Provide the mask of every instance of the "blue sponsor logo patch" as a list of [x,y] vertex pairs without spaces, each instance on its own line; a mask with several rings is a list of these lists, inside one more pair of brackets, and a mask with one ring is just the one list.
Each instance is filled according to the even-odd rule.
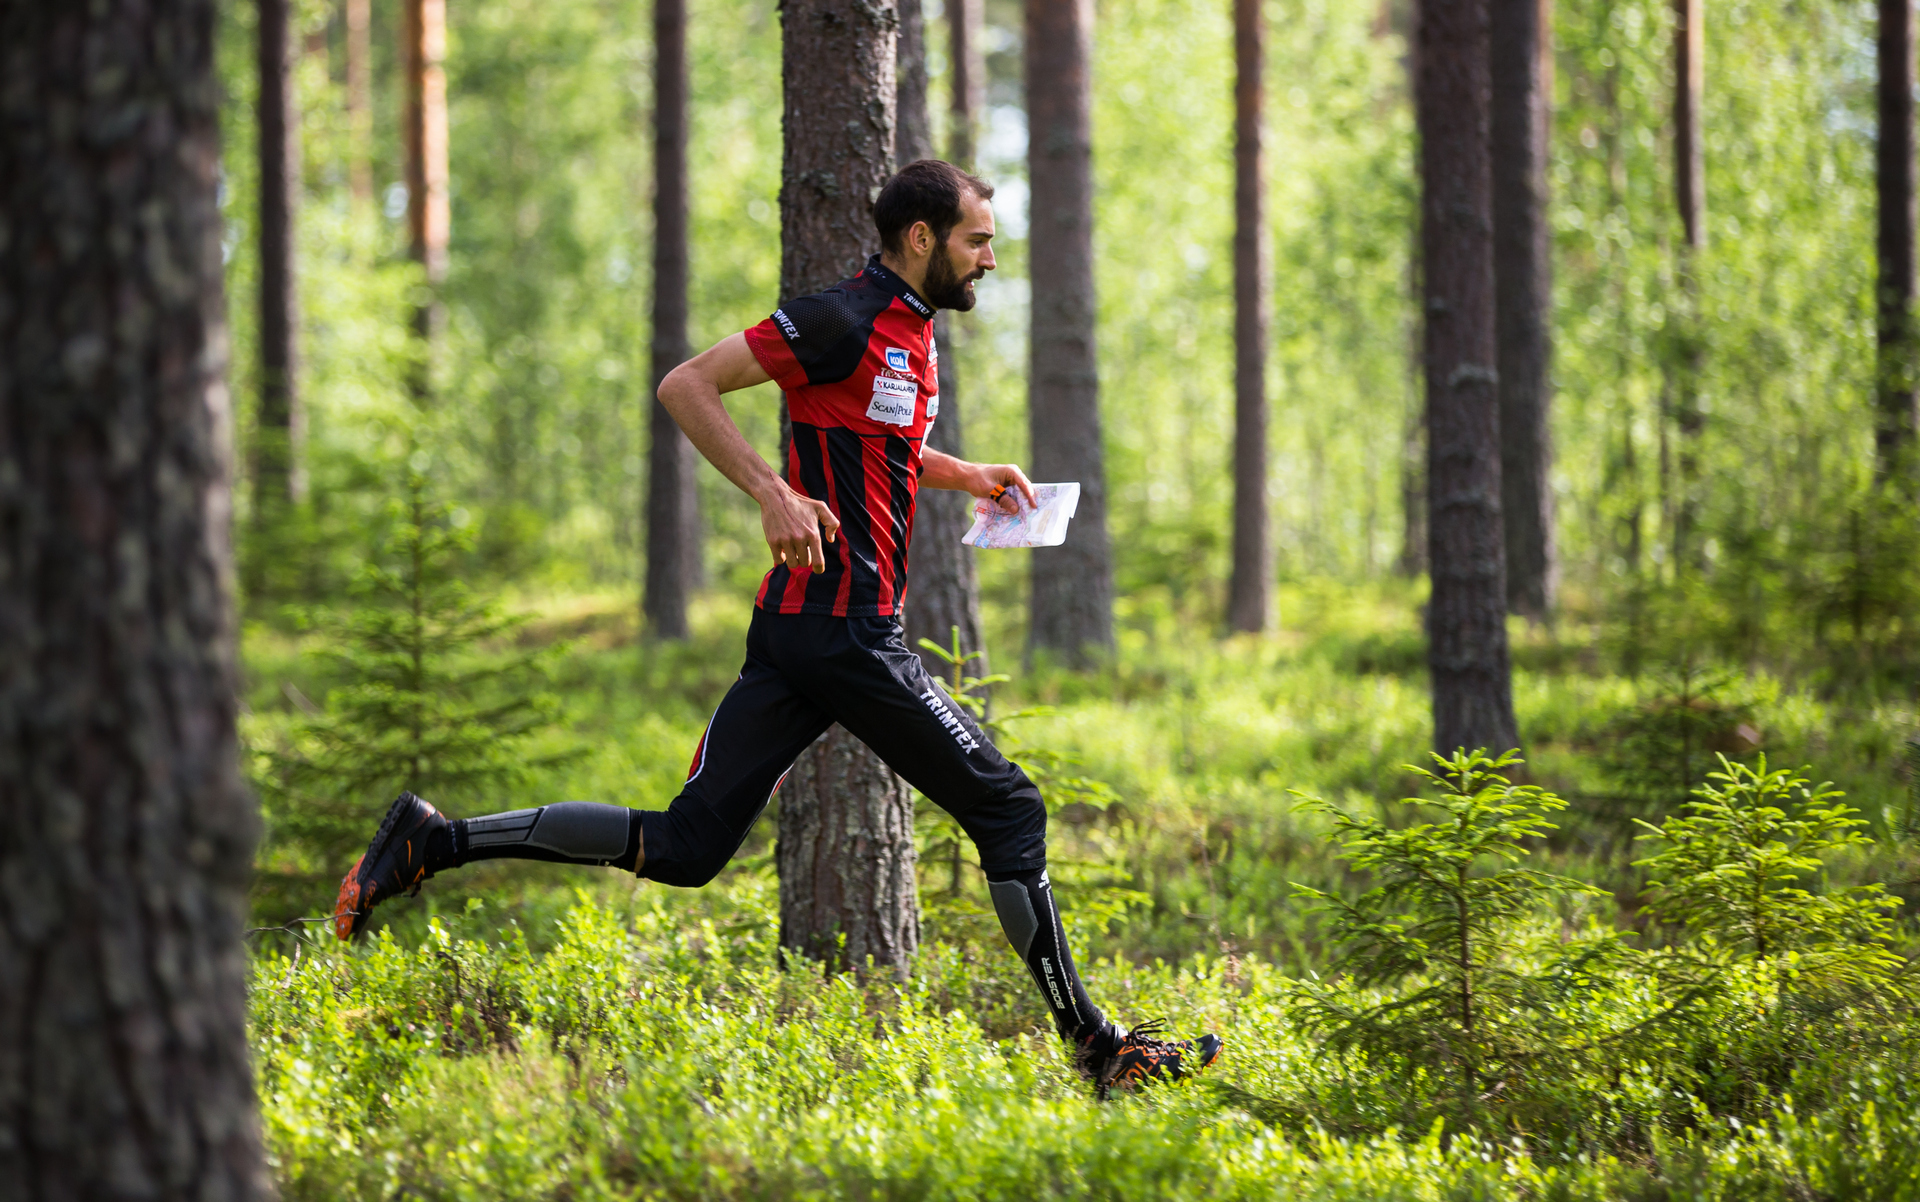
[[907,350],[896,348],[886,348],[885,352],[887,365],[889,369],[900,372],[907,372],[909,368],[909,354]]

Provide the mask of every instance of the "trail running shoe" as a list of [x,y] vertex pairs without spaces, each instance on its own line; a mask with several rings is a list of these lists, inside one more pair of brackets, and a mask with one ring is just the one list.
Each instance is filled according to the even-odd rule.
[[1158,1021],[1141,1024],[1119,1037],[1117,1049],[1102,1053],[1092,1050],[1099,1036],[1090,1037],[1079,1053],[1079,1068],[1094,1084],[1096,1096],[1105,1101],[1113,1088],[1128,1090],[1150,1083],[1181,1080],[1215,1063],[1225,1046],[1219,1035],[1209,1034],[1186,1040],[1166,1040],[1158,1037],[1165,1025]]
[[427,852],[430,837],[451,827],[448,821],[435,807],[410,792],[403,792],[391,805],[366,852],[343,878],[333,918],[335,934],[344,942],[361,932],[374,905],[390,896],[415,890],[428,875]]

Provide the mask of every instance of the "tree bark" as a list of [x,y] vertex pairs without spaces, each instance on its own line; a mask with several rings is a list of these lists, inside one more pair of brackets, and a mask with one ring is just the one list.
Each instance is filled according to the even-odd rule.
[[295,236],[301,175],[298,107],[294,89],[291,0],[259,0],[257,8],[258,92],[256,106],[259,164],[259,334],[261,379],[252,460],[254,523],[266,525],[306,495],[300,454],[304,424],[298,389],[298,323]]
[[1916,404],[1915,238],[1914,34],[1912,0],[1879,0],[1879,124],[1876,170],[1878,209],[1877,264],[1877,327],[1878,345],[1876,449],[1876,476],[1912,493],[1920,483],[1915,474]]
[[1498,752],[1517,746],[1506,632],[1496,355],[1489,122],[1490,91],[1487,0],[1426,0],[1420,23],[1416,112],[1421,140],[1422,226],[1428,437],[1429,560],[1432,589],[1427,612],[1436,750],[1483,747]]
[[647,554],[643,609],[649,628],[656,637],[679,640],[689,637],[687,605],[700,577],[701,557],[695,450],[656,396],[668,372],[688,358],[689,220],[687,172],[688,118],[688,81],[685,0],[656,0],[654,263],[651,358],[649,477],[645,519]]
[[969,171],[975,170],[980,117],[984,102],[986,75],[983,52],[983,25],[982,0],[945,0],[945,10],[949,20],[950,122],[950,161]]
[[371,40],[371,0],[345,0],[345,38],[350,187],[353,198],[359,204],[370,204],[374,194],[372,173]]
[[1675,60],[1674,137],[1676,201],[1684,236],[1679,250],[1679,292],[1670,308],[1672,377],[1668,386],[1673,423],[1677,431],[1678,494],[1673,500],[1673,557],[1676,568],[1699,567],[1698,513],[1699,441],[1705,425],[1698,387],[1704,359],[1698,301],[1697,258],[1705,243],[1704,211],[1705,207],[1703,140],[1699,128],[1703,89],[1704,20],[1702,0],[1675,0]]
[[145,5],[109,1],[98,5],[9,4],[0,15],[0,223],[7,249],[0,257],[0,1180],[16,1199],[254,1199],[268,1194],[247,1049],[241,918],[258,823],[237,762],[229,534],[231,447],[218,211],[218,105],[212,0]]
[[[859,271],[876,242],[870,203],[893,169],[897,13],[887,0],[787,0],[782,9],[784,118],[781,297],[815,293]],[[839,966],[861,967],[871,955],[876,965],[903,977],[918,943],[918,920],[913,861],[913,804],[910,790],[868,749],[836,725],[799,759],[781,790],[780,831],[776,855],[780,878],[782,947]]]
[[898,32],[896,40],[896,120],[894,160],[899,167],[935,155],[927,93],[926,32],[922,0],[898,0]]
[[1551,110],[1551,0],[1490,0],[1491,136],[1502,490],[1508,610],[1542,622],[1551,614],[1557,582],[1550,469],[1551,244],[1547,210],[1547,164]]
[[1033,478],[1042,482],[1080,482],[1078,510],[1065,546],[1033,551],[1030,647],[1058,652],[1073,666],[1089,666],[1112,647],[1113,578],[1107,519],[1095,331],[1096,315],[1092,243],[1091,94],[1093,0],[1025,0],[1025,85],[1029,123],[1031,313],[1029,413]]
[[[825,963],[831,970],[862,969],[870,956],[875,966],[904,980],[919,940],[913,802],[910,788],[849,733],[836,724],[797,760],[781,791],[780,834],[775,857],[781,882],[781,946]],[[807,889],[788,888],[789,882],[803,882]]]
[[424,399],[430,394],[432,362],[445,318],[438,294],[446,279],[450,213],[448,189],[448,134],[445,69],[445,0],[403,0],[403,51],[405,70],[404,136],[410,258],[424,267],[427,294],[415,308],[413,329],[425,346],[411,386],[416,398]]
[[[950,490],[926,490],[918,496],[909,552],[911,587],[904,623],[908,645],[920,655],[930,673],[944,678],[947,669],[939,659],[918,647],[922,638],[950,648],[956,628],[964,652],[985,652],[973,551],[959,541],[971,524],[972,500],[966,494]],[[933,155],[927,85],[921,0],[902,0],[898,55],[896,162],[899,166]],[[955,315],[943,310],[935,318],[940,411],[928,434],[928,446],[958,457],[964,457],[956,364],[951,339]],[[974,674],[985,675],[984,658],[969,665]],[[955,97],[960,98],[962,83],[955,79]]]
[[1234,0],[1236,76],[1235,223],[1234,243],[1235,351],[1234,510],[1228,624],[1233,631],[1264,632],[1272,618],[1274,587],[1268,499],[1266,349],[1269,315],[1263,145],[1263,81],[1265,32],[1261,0]]

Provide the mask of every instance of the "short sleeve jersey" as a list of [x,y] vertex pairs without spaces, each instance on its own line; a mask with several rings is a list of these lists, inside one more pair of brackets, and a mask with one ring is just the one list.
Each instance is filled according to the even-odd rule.
[[861,617],[897,615],[906,593],[908,556],[925,436],[938,412],[937,351],[932,330],[933,308],[874,255],[859,274],[820,293],[790,300],[744,336],[757,360],[785,393],[792,427],[785,476],[795,490],[824,503],[842,523],[835,542],[824,545],[825,570],[778,565],[765,577],[755,603],[768,611]]

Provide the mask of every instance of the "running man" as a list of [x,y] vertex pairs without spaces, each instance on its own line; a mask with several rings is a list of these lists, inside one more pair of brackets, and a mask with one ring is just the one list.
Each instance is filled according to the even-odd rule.
[[[744,666],[700,739],[683,789],[664,813],[579,801],[452,821],[409,792],[394,802],[365,854],[343,880],[334,921],[340,939],[358,934],[378,901],[416,888],[427,876],[477,860],[504,857],[617,867],[664,884],[696,888],[710,882],[733,856],[799,754],[837,721],[959,823],[975,844],[1004,933],[1027,965],[1060,1034],[1097,1090],[1184,1076],[1215,1061],[1223,1045],[1216,1034],[1178,1042],[1156,1038],[1157,1023],[1123,1031],[1091,1002],[1075,969],[1046,871],[1046,812],[1036,786],[944,692],[904,643],[899,625],[917,487],[958,489],[1017,511],[1016,491],[1033,501],[1033,487],[1017,465],[969,463],[924,445],[939,409],[935,309],[971,310],[975,283],[994,268],[992,186],[942,161],[922,159],[891,177],[873,204],[882,249],[858,275],[815,295],[788,300],[761,324],[727,338],[670,373],[658,397],[703,456],[758,503],[774,564],[755,598]],[[786,475],[776,472],[741,435],[720,397],[772,380],[784,391],[792,420]]]

